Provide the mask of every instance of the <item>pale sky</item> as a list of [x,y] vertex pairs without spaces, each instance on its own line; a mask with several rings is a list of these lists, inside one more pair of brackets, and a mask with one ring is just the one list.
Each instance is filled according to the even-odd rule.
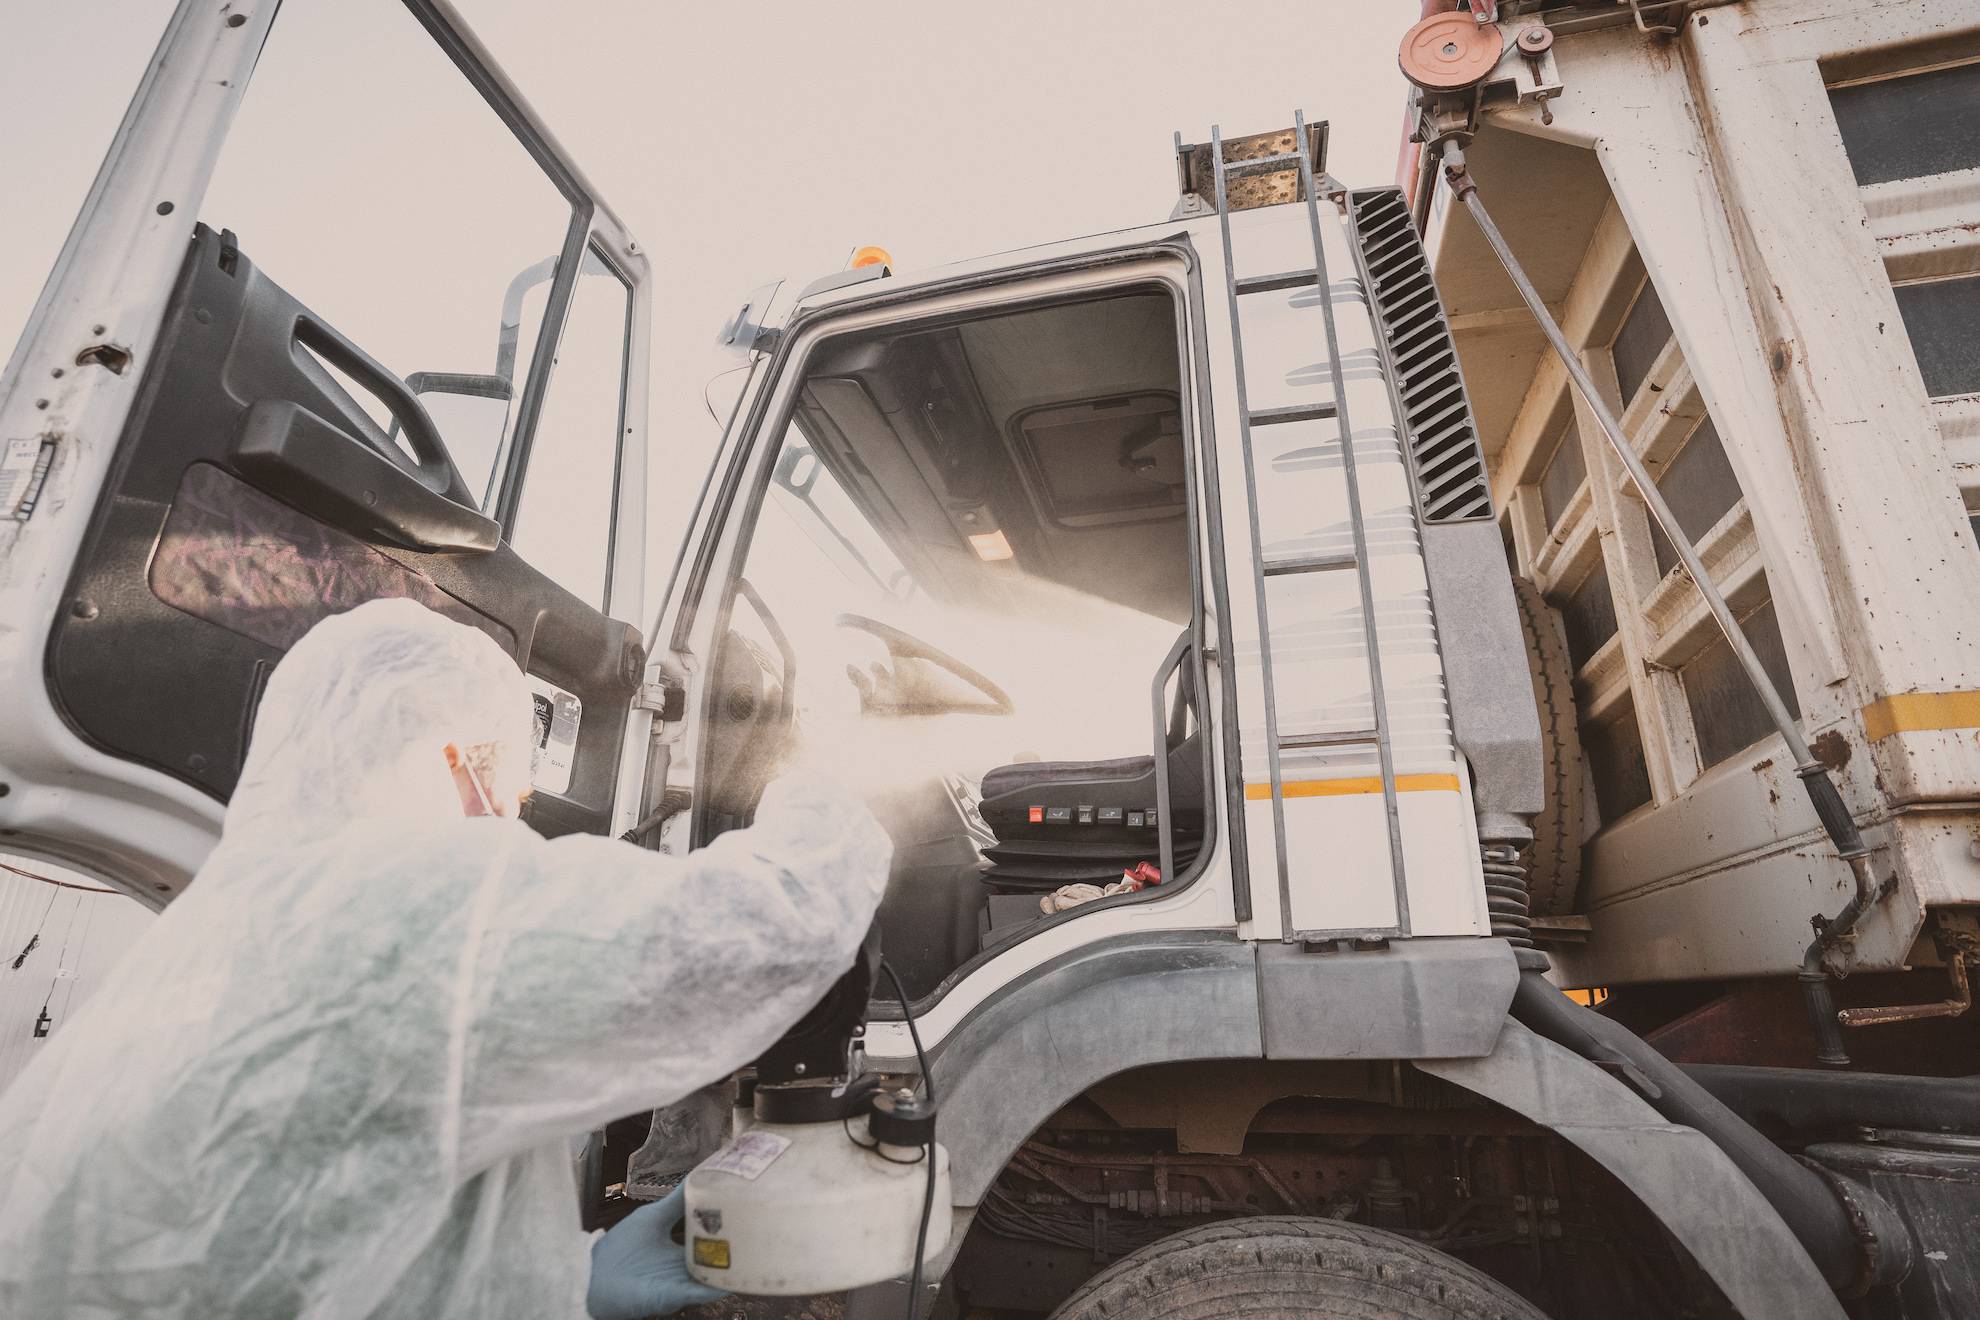
[[[1157,0],[1131,5],[1013,0],[997,5],[764,3],[697,6],[633,0],[461,0],[461,9],[653,258],[655,288],[648,592],[658,592],[716,435],[702,403],[717,329],[752,287],[784,275],[802,284],[841,267],[853,246],[877,243],[906,270],[1163,219],[1175,201],[1171,133],[1205,140],[1214,121],[1232,136],[1288,126],[1295,107],[1333,124],[1331,171],[1352,185],[1392,180],[1403,111],[1395,46],[1419,10],[1412,0],[1261,0],[1241,6]],[[172,5],[163,0],[0,1],[0,165],[9,184],[0,224],[0,352],[10,349]],[[399,239],[411,251],[435,244],[434,260],[513,268],[515,252],[487,227],[444,222],[424,228],[419,202],[401,205]],[[351,59],[353,102],[419,93],[368,60]],[[328,0],[290,0],[278,23],[302,20]],[[403,174],[418,143],[380,143],[404,148],[383,169]],[[329,46],[312,73],[332,77],[344,52]],[[488,369],[436,362],[431,369]]]

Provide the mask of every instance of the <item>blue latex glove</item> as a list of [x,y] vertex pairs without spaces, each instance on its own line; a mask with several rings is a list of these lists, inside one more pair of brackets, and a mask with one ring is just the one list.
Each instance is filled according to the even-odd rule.
[[684,1307],[713,1301],[729,1295],[724,1291],[701,1284],[690,1277],[683,1248],[672,1240],[671,1233],[685,1216],[685,1190],[678,1187],[665,1198],[638,1209],[594,1241],[586,1307],[593,1320],[641,1320],[649,1316],[670,1314]]

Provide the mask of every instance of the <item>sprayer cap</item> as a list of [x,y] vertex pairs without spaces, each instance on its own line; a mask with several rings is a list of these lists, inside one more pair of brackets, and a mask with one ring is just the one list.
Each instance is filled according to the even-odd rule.
[[910,1095],[904,1097],[896,1093],[883,1091],[873,1098],[869,1121],[869,1131],[876,1140],[889,1145],[904,1147],[924,1146],[933,1141],[937,1112],[933,1102]]

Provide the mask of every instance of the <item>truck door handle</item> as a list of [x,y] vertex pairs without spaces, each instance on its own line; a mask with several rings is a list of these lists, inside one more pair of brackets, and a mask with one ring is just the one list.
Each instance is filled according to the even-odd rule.
[[500,524],[481,513],[449,457],[432,418],[406,384],[338,331],[304,313],[294,320],[293,339],[377,394],[396,418],[414,453],[410,459],[383,433],[352,435],[353,419],[327,420],[294,399],[264,398],[251,404],[231,457],[241,474],[262,488],[333,525],[414,549],[489,552],[501,542]]

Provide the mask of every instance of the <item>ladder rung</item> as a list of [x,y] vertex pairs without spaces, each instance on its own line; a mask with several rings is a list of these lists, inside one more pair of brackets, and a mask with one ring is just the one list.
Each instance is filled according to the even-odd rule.
[[1276,291],[1306,286],[1317,286],[1317,274],[1311,270],[1301,271],[1292,271],[1262,276],[1242,277],[1235,283],[1238,294],[1245,294]]
[[1341,731],[1288,735],[1281,738],[1279,744],[1280,750],[1298,750],[1314,748],[1371,743],[1378,742],[1379,734],[1375,729],[1352,729]]
[[1294,405],[1255,411],[1250,414],[1248,419],[1251,425],[1270,425],[1312,420],[1330,419],[1336,416],[1336,407],[1332,401],[1324,403]]
[[1305,555],[1265,561],[1262,568],[1263,575],[1272,576],[1354,568],[1357,562],[1353,554],[1336,554],[1332,555]]
[[1242,160],[1223,162],[1222,168],[1226,178],[1239,177],[1250,174],[1282,171],[1296,167],[1301,159],[1301,153],[1295,151]]

